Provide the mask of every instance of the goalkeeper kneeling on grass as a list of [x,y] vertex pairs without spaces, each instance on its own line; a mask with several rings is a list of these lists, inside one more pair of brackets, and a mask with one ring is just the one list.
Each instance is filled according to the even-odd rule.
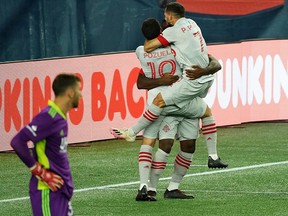
[[[54,80],[52,86],[55,96],[55,101],[49,101],[47,106],[37,115],[33,119],[30,123],[19,131],[11,141],[11,146],[19,157],[30,170],[32,174],[29,191],[33,214],[36,216],[48,215],[55,216],[67,216],[73,215],[71,200],[73,192],[73,183],[67,155],[67,136],[68,128],[66,115],[69,110],[77,107],[80,99],[82,95],[81,90],[81,79],[73,74],[58,74]],[[29,141],[33,141],[34,147],[30,150],[27,145]]]

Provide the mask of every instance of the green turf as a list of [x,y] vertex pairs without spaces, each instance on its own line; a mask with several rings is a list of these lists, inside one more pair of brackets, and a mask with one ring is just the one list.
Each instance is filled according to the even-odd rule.
[[[192,215],[227,216],[248,215],[281,216],[288,215],[288,190],[287,177],[288,163],[270,166],[247,169],[250,165],[258,165],[283,161],[287,161],[288,149],[288,131],[288,123],[251,123],[241,125],[241,127],[227,128],[218,128],[218,151],[223,160],[229,162],[228,172],[219,172],[207,168],[207,157],[206,148],[201,136],[197,142],[197,149],[193,159],[193,163],[188,172],[189,176],[183,179],[181,189],[195,196],[195,200],[164,200],[163,194],[170,180],[160,180],[158,189],[157,202],[136,202],[135,198],[138,185],[132,183],[138,180],[137,160],[140,140],[134,143],[129,143],[117,140],[97,142],[88,147],[69,147],[69,157],[76,190],[73,199],[73,207],[76,216],[81,215],[158,215]],[[0,215],[32,215],[29,199],[3,202],[3,200],[28,196],[28,183],[30,176],[28,171],[14,153],[0,153]],[[180,145],[176,141],[163,177],[169,177],[173,169],[173,161]],[[123,182],[123,186],[107,186]],[[91,188],[85,192],[78,189]],[[236,169],[244,166],[243,170]],[[201,172],[202,175],[193,175]],[[102,189],[98,186],[106,186]]]

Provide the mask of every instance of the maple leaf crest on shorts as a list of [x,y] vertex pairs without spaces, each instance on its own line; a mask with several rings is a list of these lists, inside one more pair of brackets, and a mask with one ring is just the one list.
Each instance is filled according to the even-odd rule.
[[163,126],[162,130],[165,132],[171,131],[170,130],[170,128],[167,124]]

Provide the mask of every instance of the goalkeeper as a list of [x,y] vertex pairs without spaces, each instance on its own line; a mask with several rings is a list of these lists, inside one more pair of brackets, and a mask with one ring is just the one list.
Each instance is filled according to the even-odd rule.
[[[30,123],[19,131],[11,141],[11,145],[21,159],[30,170],[32,174],[29,193],[32,207],[33,215],[40,216],[40,215],[63,216],[73,215],[73,211],[70,203],[74,188],[71,173],[67,156],[67,138],[68,128],[66,115],[69,110],[77,107],[81,96],[81,79],[73,74],[59,74],[53,82],[52,86],[55,96],[55,101],[49,101],[47,106],[37,115],[33,119]],[[31,140],[34,145],[31,152],[27,144]]]

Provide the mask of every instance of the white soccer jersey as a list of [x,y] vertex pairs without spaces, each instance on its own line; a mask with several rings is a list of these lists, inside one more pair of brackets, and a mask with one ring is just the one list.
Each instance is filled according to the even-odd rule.
[[[167,28],[163,31],[163,34],[158,37],[158,41],[159,40],[163,46],[167,46],[171,44],[175,46],[176,54],[176,59],[182,69],[189,68],[193,65],[198,65],[204,68],[208,66],[209,62],[206,43],[202,35],[201,30],[194,20],[184,18],[180,18],[175,24],[174,26]],[[206,75],[208,76],[203,76],[198,79],[199,82],[206,82],[214,79],[214,77],[210,75]]]
[[[178,63],[176,61],[174,56],[173,51],[169,46],[164,48],[159,48],[149,53],[145,52],[144,50],[144,46],[139,46],[136,50],[136,54],[138,59],[139,59],[142,69],[146,77],[156,79],[154,78],[159,78],[168,73],[168,74],[181,76],[182,72],[180,68]],[[160,91],[162,91],[168,88],[167,86],[162,86],[149,90],[147,103],[151,105],[152,101]]]
[[145,52],[144,50],[144,46],[138,46],[136,50],[136,54],[138,59],[139,59],[141,66],[146,77],[153,78],[153,79],[162,77],[164,74],[168,73],[172,75],[175,75],[182,76],[180,68],[175,59],[173,52],[170,47],[160,48],[157,49],[149,53]]

